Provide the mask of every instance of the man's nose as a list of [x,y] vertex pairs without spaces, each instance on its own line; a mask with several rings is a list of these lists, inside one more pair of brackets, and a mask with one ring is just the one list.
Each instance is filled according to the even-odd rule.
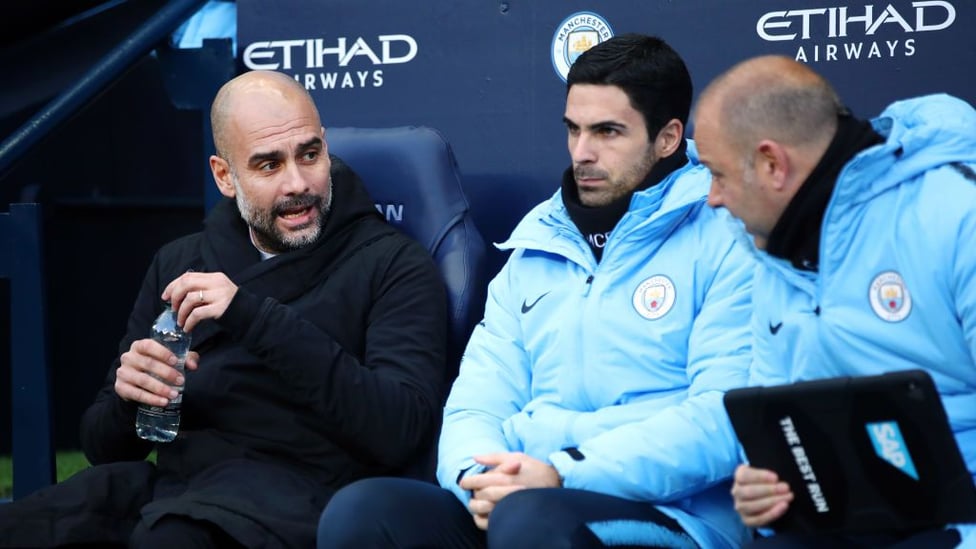
[[284,180],[282,183],[282,191],[286,194],[301,194],[307,192],[309,188],[307,178],[309,174],[304,173],[300,166],[295,163],[291,163],[288,168],[283,174]]
[[713,208],[717,208],[724,205],[723,204],[720,193],[717,189],[717,187],[713,182],[710,187],[709,192],[707,196],[707,202],[709,206]]
[[592,141],[584,133],[570,140],[570,154],[574,163],[587,163],[596,161],[596,156]]

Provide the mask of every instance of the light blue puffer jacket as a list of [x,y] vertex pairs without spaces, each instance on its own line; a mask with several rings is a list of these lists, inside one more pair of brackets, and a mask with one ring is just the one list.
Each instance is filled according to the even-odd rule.
[[[690,163],[650,189],[635,193],[628,211],[611,234],[599,264],[568,215],[559,193],[532,210],[500,248],[514,251],[490,286],[484,322],[474,330],[447,405],[439,450],[438,479],[465,503],[469,496],[455,484],[460,472],[473,465],[472,456],[498,451],[520,451],[556,466],[566,486],[649,502],[677,520],[704,548],[740,546],[746,533],[732,506],[728,482],[738,461],[735,438],[726,419],[721,400],[724,390],[746,384],[750,355],[748,324],[753,260],[734,241],[725,212],[715,212],[704,203],[711,180],[689,144]],[[575,461],[561,449],[576,446],[586,459]]]
[[920,367],[930,372],[938,388],[965,461],[976,479],[976,194],[976,111],[965,102],[943,94],[896,102],[872,123],[887,141],[859,153],[842,169],[823,221],[819,273],[798,272],[787,262],[756,252],[763,265],[756,272],[753,321],[755,361],[749,383],[767,385],[842,375],[868,375]]

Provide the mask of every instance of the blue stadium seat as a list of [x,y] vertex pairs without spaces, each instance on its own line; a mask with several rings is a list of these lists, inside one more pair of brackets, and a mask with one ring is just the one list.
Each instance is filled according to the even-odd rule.
[[[335,127],[325,130],[329,152],[339,157],[360,176],[381,213],[395,226],[427,248],[441,272],[447,289],[449,310],[448,366],[442,399],[446,401],[447,391],[457,374],[461,356],[472,329],[482,319],[487,287],[485,242],[474,224],[467,199],[462,188],[456,160],[449,144],[436,130],[424,127],[399,127],[376,129]],[[436,462],[436,439],[401,473],[405,476],[433,482]]]
[[472,329],[482,318],[487,284],[485,242],[474,224],[467,199],[462,189],[456,161],[450,146],[440,133],[430,128],[413,126],[376,129],[327,127],[326,135],[329,151],[347,163],[362,179],[380,211],[391,223],[426,247],[439,267],[448,291],[450,329],[448,342],[449,382],[456,376],[460,358]]
[[17,499],[55,482],[55,462],[46,339],[46,311],[42,247],[42,222],[39,204],[11,204],[7,213],[0,213],[0,277],[10,280],[10,335],[12,386],[12,410],[13,498]]

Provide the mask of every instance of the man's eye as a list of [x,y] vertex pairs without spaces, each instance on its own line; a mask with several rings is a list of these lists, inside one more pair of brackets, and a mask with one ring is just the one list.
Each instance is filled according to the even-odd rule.
[[609,136],[613,136],[619,134],[619,131],[615,128],[607,127],[599,128],[598,132],[600,135]]
[[258,166],[259,171],[271,171],[275,169],[279,166],[279,163],[275,161],[268,161]]
[[319,152],[317,151],[308,151],[302,156],[303,160],[308,161],[312,161],[316,160],[319,156]]

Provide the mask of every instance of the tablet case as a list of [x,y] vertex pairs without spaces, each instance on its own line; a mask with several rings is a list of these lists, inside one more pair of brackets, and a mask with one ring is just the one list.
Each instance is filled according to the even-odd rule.
[[875,376],[833,378],[778,386],[741,388],[727,392],[723,401],[751,465],[775,471],[793,490],[794,498],[787,513],[771,526],[778,531],[857,534],[906,530],[958,522],[976,522],[976,489],[955,442],[937,391],[929,375],[924,370],[909,370]]

